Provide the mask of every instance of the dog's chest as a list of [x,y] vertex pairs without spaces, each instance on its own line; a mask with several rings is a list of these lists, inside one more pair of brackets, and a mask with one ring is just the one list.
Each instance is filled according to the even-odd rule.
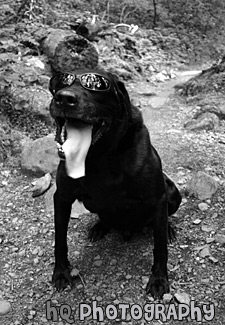
[[100,219],[106,224],[111,227],[120,228],[127,228],[132,219],[132,226],[136,226],[144,224],[147,219],[151,218],[151,215],[154,209],[151,205],[151,201],[147,195],[146,191],[139,190],[130,184],[124,182],[124,179],[106,179],[96,180],[94,182],[84,181],[80,188],[80,198],[87,210],[93,213],[97,213]]
[[79,190],[79,195],[78,199],[83,202],[86,208],[92,212],[98,213],[107,210],[122,211],[129,210],[140,207],[146,204],[147,198],[147,194],[145,188],[134,179],[129,177],[123,173],[116,173],[112,175],[109,170],[105,171],[102,170],[97,173],[88,175],[81,180]]

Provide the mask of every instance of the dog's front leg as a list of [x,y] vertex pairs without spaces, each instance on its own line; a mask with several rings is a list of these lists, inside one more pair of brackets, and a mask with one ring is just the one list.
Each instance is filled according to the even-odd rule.
[[64,289],[68,284],[72,282],[72,278],[70,274],[70,265],[67,256],[68,249],[67,246],[67,232],[71,211],[71,206],[72,206],[71,202],[62,199],[57,190],[54,195],[54,209],[55,213],[54,217],[55,225],[55,266],[52,281],[55,286],[58,290]]
[[168,256],[167,247],[168,235],[167,237],[168,231],[168,211],[166,194],[164,194],[160,200],[157,206],[154,221],[154,252],[153,250],[154,258],[154,263],[152,269],[152,274],[146,288],[147,293],[151,293],[154,298],[162,298],[163,294],[167,293],[169,292],[169,288],[167,270],[167,260]]

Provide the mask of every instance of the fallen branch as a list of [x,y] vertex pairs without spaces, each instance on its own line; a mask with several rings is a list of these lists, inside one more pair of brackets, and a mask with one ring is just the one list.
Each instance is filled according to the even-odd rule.
[[72,72],[79,68],[93,68],[97,66],[98,62],[98,54],[96,49],[93,44],[86,39],[72,31],[69,30],[51,29],[46,37],[42,40],[41,45],[43,51],[48,57],[54,71],[55,72]]

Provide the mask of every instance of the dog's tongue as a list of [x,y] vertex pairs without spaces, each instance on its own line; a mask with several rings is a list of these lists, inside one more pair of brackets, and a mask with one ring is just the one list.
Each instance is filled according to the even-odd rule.
[[84,122],[76,120],[72,121],[71,120],[66,122],[67,138],[62,146],[66,159],[66,167],[68,176],[69,176],[75,179],[80,177],[85,176],[85,161],[89,148],[91,144],[92,126]]

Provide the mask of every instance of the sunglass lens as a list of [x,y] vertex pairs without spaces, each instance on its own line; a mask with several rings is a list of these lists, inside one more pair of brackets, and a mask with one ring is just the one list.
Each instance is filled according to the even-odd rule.
[[76,78],[75,75],[71,74],[60,74],[55,76],[50,79],[50,83],[49,88],[52,93],[54,93],[59,90],[65,87],[70,86],[71,86],[75,79]]
[[85,74],[81,76],[80,80],[83,87],[88,89],[91,90],[105,90],[109,89],[109,82],[105,77],[95,74]]
[[71,74],[63,74],[61,78],[60,84],[61,83],[63,87],[67,86],[71,86],[75,79],[76,78],[75,75]]

